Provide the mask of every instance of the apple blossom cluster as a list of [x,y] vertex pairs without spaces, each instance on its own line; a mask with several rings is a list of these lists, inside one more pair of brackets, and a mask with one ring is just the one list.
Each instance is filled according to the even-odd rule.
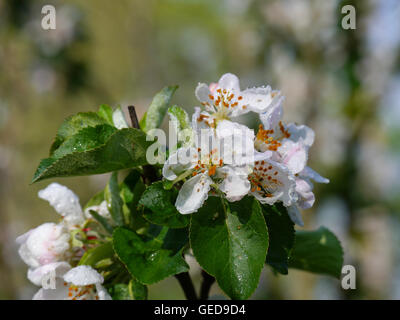
[[[315,199],[312,180],[319,183],[328,183],[329,181],[307,166],[308,152],[314,141],[314,131],[309,127],[292,123],[287,124],[282,121],[283,111],[282,105],[284,98],[278,91],[273,91],[269,86],[240,90],[238,77],[229,73],[223,75],[218,82],[207,85],[201,82],[197,87],[195,93],[203,108],[196,107],[192,119],[192,127],[194,137],[192,145],[181,147],[171,154],[163,166],[163,177],[175,183],[183,181],[175,206],[182,215],[196,212],[210,195],[221,194],[230,202],[238,201],[247,195],[253,195],[260,203],[272,205],[280,201],[287,209],[289,215],[295,224],[304,226],[299,209],[307,209],[313,206]],[[257,133],[239,122],[240,116],[251,111],[259,114],[260,124]]]
[[[170,276],[189,271],[184,255],[190,248],[204,270],[216,279],[221,288],[232,298],[248,298],[256,286],[264,263],[268,263],[268,243],[279,243],[280,239],[268,235],[267,223],[270,216],[262,213],[277,203],[285,218],[280,220],[286,236],[293,243],[293,223],[304,226],[300,210],[311,208],[315,201],[312,182],[325,183],[330,181],[307,166],[308,152],[314,141],[314,132],[308,126],[283,122],[283,95],[268,86],[241,90],[238,77],[229,73],[222,76],[217,83],[198,85],[194,93],[203,107],[195,107],[191,121],[184,110],[176,106],[170,107],[170,99],[177,86],[166,87],[156,96],[139,124],[134,108],[130,106],[131,128],[120,107],[114,109],[103,104],[98,112],[79,113],[66,119],[58,132],[50,152],[50,157],[42,160],[34,176],[33,182],[48,178],[94,174],[112,172],[110,181],[104,190],[95,195],[83,209],[76,194],[66,187],[54,182],[38,193],[39,197],[47,201],[61,217],[59,223],[47,222],[18,237],[19,255],[28,266],[27,278],[39,288],[33,299],[40,300],[63,299],[80,300],[147,299],[147,286]],[[174,146],[170,144],[167,159],[161,164],[149,160],[151,130],[158,130],[167,109],[173,126],[179,135],[185,132],[185,137]],[[243,124],[242,116],[249,112],[258,114],[260,124],[256,131]],[[236,207],[235,211],[248,216],[238,225],[226,221],[236,221],[229,207]],[[287,274],[289,255],[282,258],[280,272]],[[219,239],[225,243],[218,249],[208,241],[209,237]],[[130,170],[122,183],[117,182],[119,170]],[[338,261],[337,265],[342,265],[341,246],[336,240]],[[204,204],[204,209],[189,218],[183,215],[197,212]],[[240,239],[240,245],[232,245],[231,238]],[[213,219],[206,218],[213,212],[209,209],[216,207]],[[216,217],[226,223],[213,224]],[[166,154],[165,146],[157,156]],[[252,259],[234,259],[244,255]],[[247,261],[253,261],[255,267],[249,265]],[[230,270],[230,276],[226,277],[226,270]],[[316,232],[329,232],[323,229]]]
[[27,274],[28,279],[34,284],[41,287],[34,296],[33,300],[107,300],[111,298],[102,284],[104,279],[93,267],[78,264],[85,251],[94,246],[99,239],[99,233],[89,226],[93,221],[89,212],[93,210],[106,219],[111,218],[105,200],[98,206],[89,207],[83,211],[76,194],[66,187],[54,182],[38,193],[40,198],[47,200],[61,217],[61,221],[57,223],[47,222],[33,229],[20,236],[16,240],[20,247],[18,251],[21,258],[29,267]]

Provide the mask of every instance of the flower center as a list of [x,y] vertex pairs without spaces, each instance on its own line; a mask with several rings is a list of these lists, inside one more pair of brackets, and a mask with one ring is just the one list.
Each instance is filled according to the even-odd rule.
[[256,136],[255,142],[255,146],[258,150],[265,151],[269,150],[272,151],[276,151],[281,145],[280,141],[284,138],[289,138],[290,134],[281,121],[280,120],[278,130],[275,131],[274,129],[266,130],[264,129],[262,124],[259,125],[259,130]]
[[222,166],[223,165],[223,161],[220,157],[219,153],[217,148],[212,149],[209,153],[203,153],[201,152],[201,148],[198,148],[198,153],[199,151],[200,156],[195,167],[194,168],[194,172],[191,174],[194,176],[200,173],[204,173],[207,171],[208,175],[211,176],[215,175],[216,171],[217,168]]
[[250,174],[249,179],[252,185],[251,190],[253,192],[258,192],[261,196],[266,197],[273,197],[273,193],[284,184],[278,179],[278,171],[274,169],[272,165],[268,165],[264,160],[262,161],[256,161],[255,166],[252,173]]
[[[97,300],[100,298],[97,294],[96,289],[94,285],[80,286],[76,286],[71,284],[68,289],[68,300]],[[65,282],[64,283],[64,287],[65,286],[69,285]]]
[[209,113],[211,113],[211,119],[206,115],[200,115],[197,121],[204,121],[208,126],[212,127],[216,127],[216,124],[221,120],[229,119],[233,111],[238,108],[246,109],[247,106],[241,103],[244,97],[240,96],[236,97],[234,93],[228,90],[219,88],[214,92],[216,93],[208,95],[211,102],[202,102],[202,104]]

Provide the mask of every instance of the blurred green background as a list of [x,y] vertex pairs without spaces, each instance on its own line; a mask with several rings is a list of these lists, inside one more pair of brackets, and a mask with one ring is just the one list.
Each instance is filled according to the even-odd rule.
[[[305,230],[325,225],[337,234],[345,250],[345,264],[355,265],[357,272],[357,289],[344,291],[337,280],[294,270],[287,276],[276,276],[267,268],[263,271],[260,284],[252,299],[400,299],[400,68],[400,2],[396,0],[339,1],[335,0],[202,0],[133,0],[129,1],[83,0],[60,1],[0,0],[0,299],[30,299],[36,288],[25,279],[27,269],[18,256],[15,238],[38,224],[58,219],[49,204],[37,198],[37,192],[52,181],[29,184],[39,160],[45,157],[58,127],[67,116],[80,111],[94,110],[103,102],[112,106],[134,104],[141,116],[153,97],[164,85],[180,85],[173,102],[191,112],[197,103],[193,91],[198,82],[214,82],[226,71],[239,75],[243,87],[268,84],[285,94],[285,120],[305,123],[316,131],[316,142],[311,150],[310,165],[332,181],[329,185],[315,185],[317,202],[312,209],[304,211]],[[107,175],[56,180],[76,191],[83,204],[106,183]],[[176,280],[172,278],[150,287],[150,298],[184,298]],[[57,29],[45,31],[41,27],[41,7],[46,4],[55,5],[57,15]],[[341,29],[341,8],[346,4],[354,4],[357,14],[357,30]],[[199,280],[199,270],[192,260],[192,276]],[[211,293],[222,294],[215,284]]]

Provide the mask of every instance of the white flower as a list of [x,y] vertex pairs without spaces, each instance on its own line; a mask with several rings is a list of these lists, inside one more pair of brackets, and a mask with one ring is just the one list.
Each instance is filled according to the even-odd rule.
[[82,265],[72,269],[63,274],[64,270],[58,270],[58,274],[56,273],[56,289],[48,289],[42,288],[34,295],[33,300],[111,300],[110,296],[102,285],[104,281],[103,277],[95,270],[89,266]]
[[230,121],[223,120],[216,130],[212,129],[202,129],[200,135],[196,136],[195,143],[195,147],[180,148],[174,153],[170,155],[163,168],[163,176],[168,180],[177,182],[191,176],[183,185],[179,193],[175,204],[179,212],[183,214],[193,213],[199,209],[208,197],[208,194],[212,187],[216,188],[225,193],[226,197],[229,201],[238,201],[249,192],[250,186],[247,176],[251,172],[251,168],[254,158],[254,135],[253,131]]
[[66,227],[62,224],[49,223],[45,223],[31,230],[15,239],[20,246],[20,247],[18,252],[24,262],[31,268],[36,268],[51,263],[64,260],[67,252],[70,247],[69,243],[70,237],[69,233]]
[[296,184],[295,177],[286,166],[270,159],[268,153],[257,155],[253,171],[249,176],[249,180],[251,184],[251,194],[262,203],[272,205],[276,202],[283,202],[284,206],[289,206],[297,201],[297,196],[295,190]]
[[83,223],[85,219],[82,210],[79,200],[78,196],[72,191],[66,187],[57,183],[52,183],[48,186],[42,190],[38,193],[39,197],[49,202],[59,214],[63,217],[65,222],[70,226],[79,225]]
[[203,83],[199,83],[195,92],[196,96],[206,110],[201,112],[199,108],[195,112],[196,118],[200,126],[217,127],[219,121],[224,120],[228,120],[246,113],[250,111],[261,113],[265,112],[281,99],[279,92],[270,90],[272,89],[268,86],[265,87],[251,88],[241,91],[238,77],[229,73],[223,75],[217,83],[214,83],[209,86]]

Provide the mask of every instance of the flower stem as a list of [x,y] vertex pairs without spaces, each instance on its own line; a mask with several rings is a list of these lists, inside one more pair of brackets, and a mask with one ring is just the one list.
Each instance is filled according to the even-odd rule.
[[202,271],[203,281],[201,287],[200,296],[200,300],[207,300],[209,296],[209,292],[213,283],[215,282],[215,278],[207,273],[203,270]]
[[175,276],[179,282],[184,292],[185,296],[187,300],[198,300],[192,281],[188,272],[184,272],[176,275]]

